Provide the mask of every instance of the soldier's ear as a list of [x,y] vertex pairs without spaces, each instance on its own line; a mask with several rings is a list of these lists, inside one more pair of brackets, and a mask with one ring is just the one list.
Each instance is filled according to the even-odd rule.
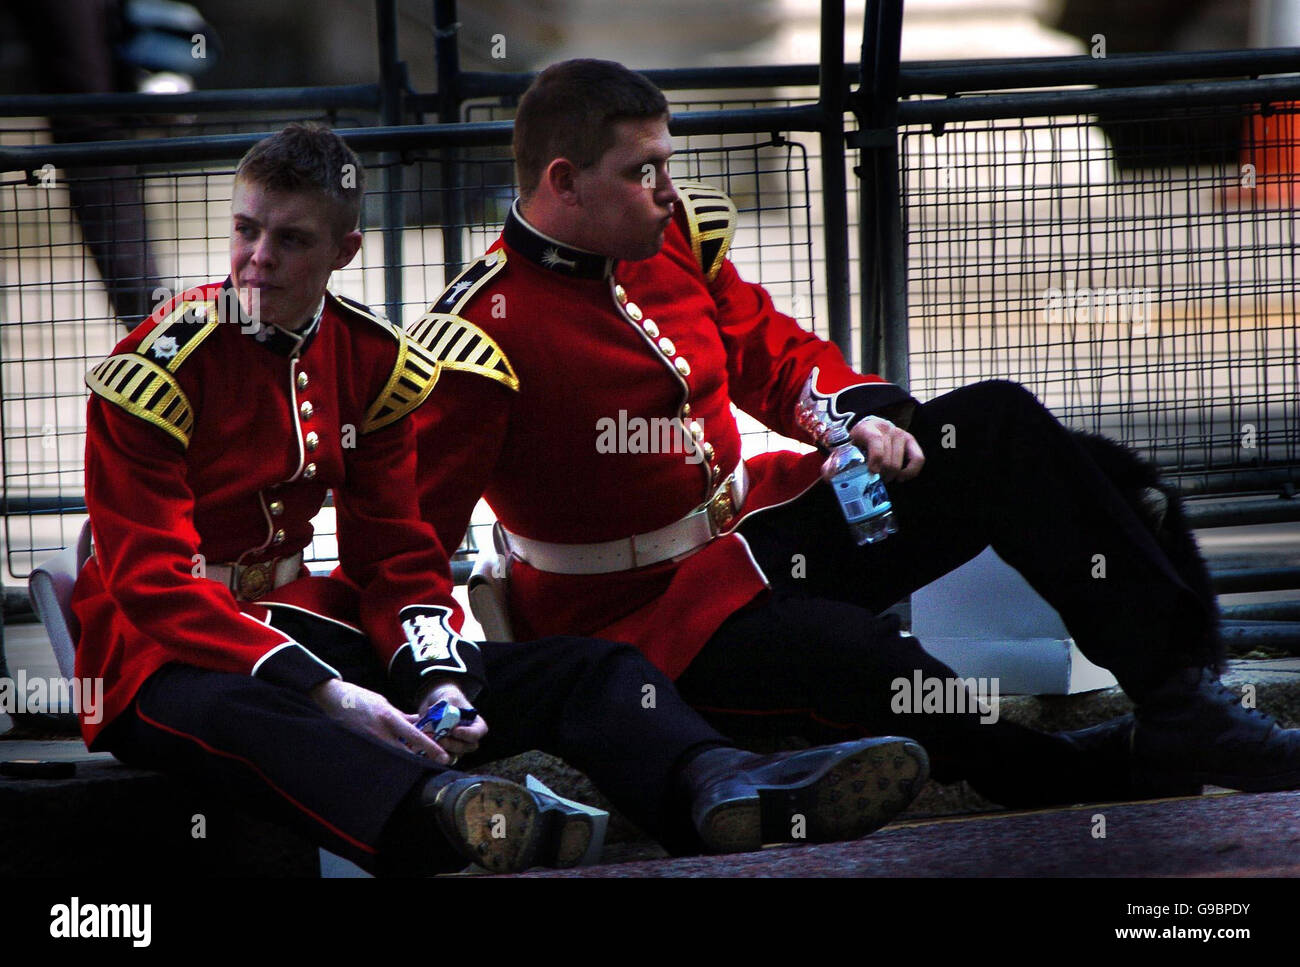
[[338,244],[338,255],[331,266],[331,270],[338,270],[348,265],[356,255],[359,250],[362,239],[362,234],[360,230],[354,230],[341,237]]
[[579,202],[576,186],[577,167],[569,160],[561,157],[553,159],[543,172],[540,182],[556,199],[567,205],[575,205]]

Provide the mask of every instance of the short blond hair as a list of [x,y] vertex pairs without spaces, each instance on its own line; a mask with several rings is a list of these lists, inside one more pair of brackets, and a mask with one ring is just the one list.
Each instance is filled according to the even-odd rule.
[[365,184],[364,169],[358,157],[338,134],[324,124],[295,122],[253,146],[242,158],[236,171],[236,180],[255,184],[272,191],[299,192],[317,192],[335,204],[337,216],[334,220],[340,236],[359,228]]

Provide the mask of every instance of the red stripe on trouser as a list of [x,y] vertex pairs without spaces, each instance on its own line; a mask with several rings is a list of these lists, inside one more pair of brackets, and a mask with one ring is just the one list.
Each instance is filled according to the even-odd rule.
[[359,841],[336,827],[299,802],[269,779],[264,772],[252,762],[244,757],[217,749],[201,739],[151,719],[136,705],[136,715],[150,725],[163,731],[194,742],[209,753],[240,762],[251,769],[272,789],[296,808],[340,838],[367,853],[373,854],[377,852],[375,848]]

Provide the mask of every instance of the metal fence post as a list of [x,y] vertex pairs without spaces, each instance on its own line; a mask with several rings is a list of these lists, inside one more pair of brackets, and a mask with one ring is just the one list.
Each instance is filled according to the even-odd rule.
[[[382,152],[379,159],[384,169],[383,226],[385,313],[393,325],[402,325],[402,240],[405,221],[401,156],[399,152]],[[398,59],[396,0],[376,0],[381,94],[381,119],[385,126],[401,125],[403,89],[405,85],[404,66]]]
[[861,82],[851,102],[860,127],[855,146],[861,149],[861,163],[855,170],[860,177],[859,206],[861,336],[860,369],[879,372],[905,389],[909,383],[906,254],[901,218],[897,134],[897,100],[903,0],[867,0],[861,59]]
[[821,9],[819,87],[819,106],[823,113],[820,135],[824,241],[826,256],[826,287],[830,339],[852,360],[847,195],[845,160],[844,115],[846,106],[843,55],[845,13],[843,0],[822,0]]
[[[438,118],[441,123],[457,123],[460,119],[461,85],[455,0],[435,0],[435,51],[438,79]],[[463,175],[459,148],[447,148],[442,155],[444,159],[440,167],[443,198],[441,231],[444,245],[445,283],[460,272],[464,262],[462,230],[466,222],[462,187]]]

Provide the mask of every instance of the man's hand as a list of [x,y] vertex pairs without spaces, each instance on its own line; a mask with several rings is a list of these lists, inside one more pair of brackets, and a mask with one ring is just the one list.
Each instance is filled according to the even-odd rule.
[[444,765],[451,764],[452,756],[426,734],[414,727],[417,716],[404,714],[382,695],[340,679],[331,679],[311,689],[310,695],[329,717],[352,730],[417,754],[423,754],[432,761]]
[[[479,714],[473,722],[459,725],[435,743],[450,754],[452,764],[457,759],[476,750],[489,730],[483,716]],[[452,681],[443,681],[432,688],[420,704],[418,711],[422,714],[439,701],[445,700],[448,704],[461,708],[472,707],[457,684]],[[417,720],[418,716],[410,718],[412,722]]]
[[[876,417],[867,417],[856,424],[850,432],[850,439],[864,454],[869,470],[879,474],[886,483],[896,480],[902,482],[915,478],[920,472],[925,462],[925,457],[919,444],[911,434],[887,420]],[[823,477],[829,478],[829,460],[823,467]]]

